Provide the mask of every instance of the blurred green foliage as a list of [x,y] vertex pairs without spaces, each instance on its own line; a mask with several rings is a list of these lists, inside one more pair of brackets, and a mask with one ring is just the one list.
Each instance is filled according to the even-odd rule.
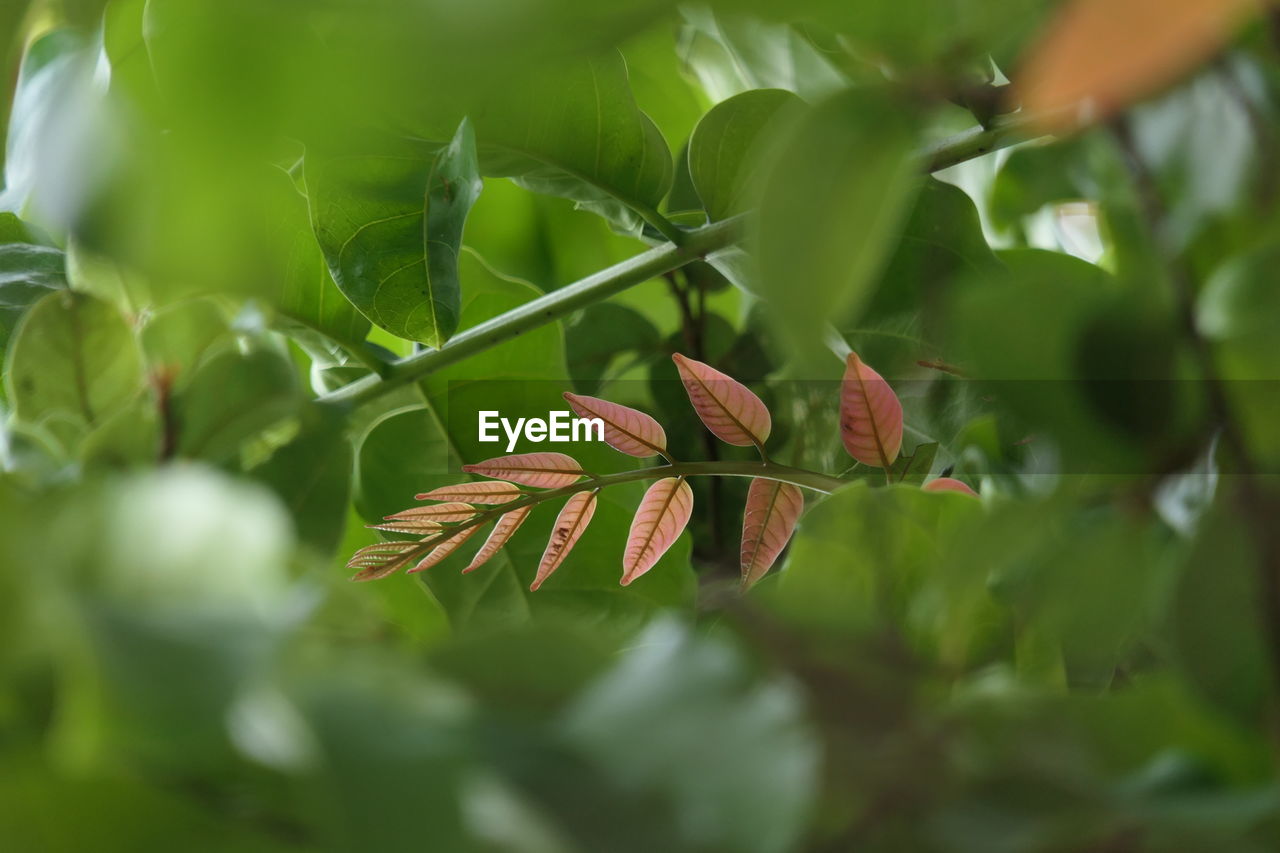
[[[1046,0],[849,2],[485,0],[12,0],[0,5],[6,67],[0,245],[0,849],[7,851],[793,851],[1267,851],[1280,849],[1280,294],[1276,281],[1280,65],[1273,20],[1250,19],[1211,61],[1107,123],[1051,139],[994,135],[1019,107],[1006,86],[1064,5]],[[473,430],[480,408],[540,416],[574,389],[653,412],[678,459],[752,460],[705,434],[675,377],[673,351],[704,361],[748,384],[772,409],[771,458],[845,477],[849,484],[811,502],[781,567],[746,595],[733,590],[746,478],[699,478],[690,531],[635,585],[618,586],[622,545],[644,484],[609,488],[581,542],[540,592],[527,592],[555,516],[544,507],[478,572],[459,575],[481,539],[426,573],[352,586],[341,566],[350,551],[382,540],[369,525],[494,452]],[[889,474],[848,463],[837,432],[837,378],[850,348],[892,382],[907,412],[903,456]],[[548,313],[512,335],[505,323],[540,296],[580,292],[632,256],[736,215],[742,237],[568,314]],[[625,471],[648,463],[588,444],[572,451],[591,472]],[[426,375],[396,373],[426,345],[448,354],[452,339],[472,348]],[[982,499],[918,488],[944,471],[978,488]],[[942,140],[959,164],[926,176],[927,153]]]

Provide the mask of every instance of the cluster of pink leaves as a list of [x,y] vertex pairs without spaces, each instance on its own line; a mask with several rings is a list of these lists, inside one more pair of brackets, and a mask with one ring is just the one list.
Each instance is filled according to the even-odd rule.
[[[422,536],[418,540],[377,543],[357,551],[348,566],[360,569],[354,580],[373,580],[399,569],[402,558],[434,539],[431,548],[408,572],[421,572],[443,561],[486,524],[475,523],[485,505],[500,506],[528,495],[525,489],[561,489],[578,485],[591,476],[570,456],[555,451],[502,456],[462,467],[464,471],[491,479],[448,486],[415,496],[434,503],[390,515],[375,529]],[[886,381],[855,354],[849,354],[842,386],[840,429],[845,449],[861,464],[888,469],[897,458],[902,444],[903,410],[898,397]],[[743,384],[706,364],[676,353],[673,358],[694,409],[706,427],[719,439],[734,446],[763,447],[772,430],[771,416],[763,401]],[[791,538],[805,505],[798,486],[762,476],[751,481],[744,513],[740,558],[743,585],[749,587],[769,571]],[[651,569],[677,540],[691,519],[694,495],[683,475],[659,479],[648,487],[633,519],[623,551],[621,584],[628,585]],[[638,410],[598,398],[570,393],[563,395],[578,416],[602,420],[605,443],[625,454],[640,458],[664,457],[670,462],[665,431],[654,418]],[[557,518],[530,589],[537,590],[563,562],[590,523],[596,507],[598,489],[587,485],[569,495]],[[472,572],[494,556],[521,526],[533,507],[522,505],[499,515],[488,537],[463,572]],[[924,487],[931,491],[951,490],[974,494],[965,483],[950,478],[938,478]]]

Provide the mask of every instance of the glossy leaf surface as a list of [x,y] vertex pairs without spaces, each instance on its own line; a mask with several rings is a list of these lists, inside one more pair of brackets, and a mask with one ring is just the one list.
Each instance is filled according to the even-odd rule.
[[341,155],[318,160],[307,168],[316,232],[335,280],[350,300],[373,322],[395,335],[440,348],[459,325],[461,292],[458,263],[462,232],[468,214],[481,190],[473,130],[464,120],[451,141],[437,152],[401,142],[386,153]]
[[718,104],[704,115],[691,137],[688,155],[690,176],[709,218],[713,220],[722,219],[751,208],[763,172],[765,149],[792,115],[800,110],[804,103],[792,93],[779,89],[753,89],[734,96]]

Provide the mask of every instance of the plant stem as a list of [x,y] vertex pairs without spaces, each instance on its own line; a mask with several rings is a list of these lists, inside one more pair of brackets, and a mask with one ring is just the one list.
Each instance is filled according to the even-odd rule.
[[657,209],[646,205],[642,205],[632,202],[630,207],[671,243],[677,246],[683,245],[689,233],[677,226],[660,213]]
[[988,130],[979,126],[952,136],[924,151],[925,169],[932,173],[1010,146],[1017,143],[1043,136],[1044,132],[1040,129],[1044,116],[1019,113],[997,118]]
[[654,278],[731,244],[738,240],[743,222],[742,217],[736,217],[686,232],[683,246],[669,244],[655,248],[538,298],[458,334],[440,349],[414,354],[391,364],[384,379],[372,375],[319,397],[320,403],[348,406],[359,405],[432,372],[490,348],[500,343],[635,285]]
[[600,490],[609,486],[644,480],[658,480],[666,477],[731,476],[772,479],[827,494],[849,483],[845,480],[818,472],[767,462],[735,461],[715,461],[666,464],[600,476],[590,475],[571,485],[528,494],[516,500],[481,511],[476,516],[425,538],[420,546],[396,556],[394,563],[408,565],[418,561],[442,542],[467,529],[485,524],[506,513],[565,497],[587,490]]
[[[357,406],[527,331],[680,267],[739,241],[747,214],[686,231],[678,228],[655,211],[642,211],[646,219],[673,242],[654,248],[538,298],[458,334],[438,350],[417,353],[386,366],[382,376],[365,377],[319,397],[318,403],[348,407]],[[1000,120],[989,131],[978,128],[951,137],[921,153],[925,172],[937,171],[1037,135],[1033,118],[1017,116]]]

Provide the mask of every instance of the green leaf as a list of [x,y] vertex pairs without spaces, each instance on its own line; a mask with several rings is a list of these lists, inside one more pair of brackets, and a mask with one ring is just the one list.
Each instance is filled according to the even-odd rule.
[[176,302],[158,309],[148,317],[140,333],[140,340],[148,365],[153,371],[162,372],[170,376],[180,385],[187,383],[205,355],[221,340],[229,334],[229,327],[224,311],[215,301],[204,297]]
[[690,176],[709,218],[715,220],[726,218],[754,206],[757,179],[762,167],[761,159],[770,142],[803,105],[799,98],[787,91],[776,89],[761,89],[744,92],[720,103],[703,116],[690,139],[688,158]]
[[996,275],[969,279],[952,296],[947,352],[998,401],[1001,409],[1019,416],[1027,430],[1057,441],[1064,454],[1059,471],[1135,474],[1170,458],[1192,458],[1197,450],[1203,389],[1200,383],[1178,381],[1180,358],[1172,319],[1165,310],[1141,303],[1119,289],[1114,279],[1096,266],[1060,253],[1029,249],[1000,252],[1006,270]]
[[0,213],[0,366],[3,365],[5,349],[20,318],[31,305],[51,291],[66,288],[65,255],[58,249],[34,243],[31,233],[17,217],[10,213]]
[[86,435],[80,449],[81,464],[87,469],[98,468],[126,469],[154,462],[159,458],[161,447],[161,426],[157,400],[153,394],[141,394],[106,417]]
[[96,299],[68,291],[53,292],[38,300],[22,319],[12,338],[5,380],[7,396],[17,417],[33,424],[48,420],[88,427],[94,425],[139,392],[142,386],[142,363],[133,331],[113,307]]
[[919,315],[919,324],[929,338],[936,337],[931,327],[942,318],[936,317],[937,307],[966,278],[996,274],[1002,267],[985,239],[976,207],[964,190],[933,178],[927,178],[923,183],[895,247],[890,255],[866,309],[863,323],[897,320],[904,316]]
[[844,73],[833,65],[830,54],[824,54],[793,25],[749,16],[715,12],[709,7],[687,6],[680,9],[685,22],[681,42],[681,57],[714,102],[754,89],[785,89],[805,98],[825,98],[845,88],[849,82]]
[[1201,333],[1213,343],[1215,361],[1226,392],[1249,446],[1257,461],[1271,471],[1280,461],[1280,438],[1275,427],[1280,417],[1280,400],[1273,391],[1275,380],[1280,379],[1280,323],[1277,319],[1280,303],[1274,284],[1274,272],[1280,259],[1280,245],[1267,243],[1249,252],[1232,258],[1215,271],[1200,293],[1196,310],[1196,324]]
[[642,217],[660,204],[672,184],[673,170],[670,151],[657,126],[634,104],[622,56],[614,51],[605,57],[533,74],[528,81],[515,81],[490,108],[476,117],[483,174],[510,178],[531,191],[573,199],[577,207],[599,213],[626,233],[639,231]]
[[53,230],[61,232],[78,213],[97,181],[90,165],[98,162],[107,138],[100,95],[93,89],[93,69],[98,56],[92,44],[80,32],[67,28],[48,31],[27,45],[10,111],[4,168],[4,190],[0,197],[0,206]]
[[258,346],[243,354],[234,349],[226,349],[207,358],[196,370],[189,383],[173,396],[174,416],[181,429],[177,446],[180,455],[222,462],[231,458],[249,438],[296,412],[300,402],[293,365],[279,353]]
[[460,304],[458,253],[467,214],[483,186],[478,176],[474,135],[469,122],[463,119],[450,143],[427,160],[427,148],[402,143],[394,152],[342,156],[308,164],[307,177],[316,232],[335,281],[356,307],[377,325],[396,335],[440,348],[458,328]]
[[992,566],[983,559],[994,559],[988,538],[982,535],[983,511],[980,503],[962,494],[925,492],[912,484],[873,489],[857,482],[812,505],[802,517],[776,590],[766,593],[796,627],[835,637],[862,636],[891,625],[902,631],[917,649],[957,663],[969,657],[999,619],[986,587],[986,577]]
[[266,462],[250,471],[249,475],[271,488],[279,497],[292,516],[299,541],[312,547],[318,554],[331,557],[343,539],[348,506],[352,487],[353,455],[352,445],[345,434],[343,421],[322,410],[304,412],[300,433],[290,442],[277,450]]
[[626,67],[621,55],[614,50],[600,57],[532,66],[481,92],[437,88],[416,102],[410,128],[415,137],[441,143],[464,115],[474,122],[482,175],[489,177],[509,177],[531,191],[572,199],[576,206],[602,215],[621,231],[637,234],[644,218],[657,208],[671,186],[673,171],[669,147],[657,127],[637,106],[629,87]]
[[890,468],[890,475],[892,482],[913,485],[921,485],[929,475],[938,450],[938,442],[931,442],[917,445],[911,456],[901,455]]
[[276,309],[283,315],[348,347],[363,347],[370,328],[369,320],[359,312],[335,282],[311,226],[306,198],[297,192],[289,175],[282,172],[275,176],[280,200],[281,223],[278,238],[287,255],[285,266],[278,277],[279,289],[273,299]]
[[841,324],[857,317],[904,221],[917,184],[915,120],[885,90],[863,88],[838,95],[813,107],[789,134],[765,183],[754,239],[759,257],[758,291],[771,303],[774,319],[795,351],[814,354],[822,347],[827,323]]
[[745,653],[714,634],[704,636],[672,620],[661,620],[646,629],[619,655],[617,664],[595,681],[564,712],[560,728],[563,737],[587,755],[604,776],[618,785],[624,799],[649,803],[643,823],[646,828],[671,824],[671,837],[698,838],[695,848],[771,853],[795,848],[804,832],[812,798],[819,789],[820,746],[802,713],[801,693],[793,686],[758,675]]
[[633,353],[645,358],[659,346],[660,338],[658,330],[643,314],[629,307],[612,302],[604,302],[588,307],[565,332],[566,360],[576,391],[586,394],[595,394],[616,356]]

